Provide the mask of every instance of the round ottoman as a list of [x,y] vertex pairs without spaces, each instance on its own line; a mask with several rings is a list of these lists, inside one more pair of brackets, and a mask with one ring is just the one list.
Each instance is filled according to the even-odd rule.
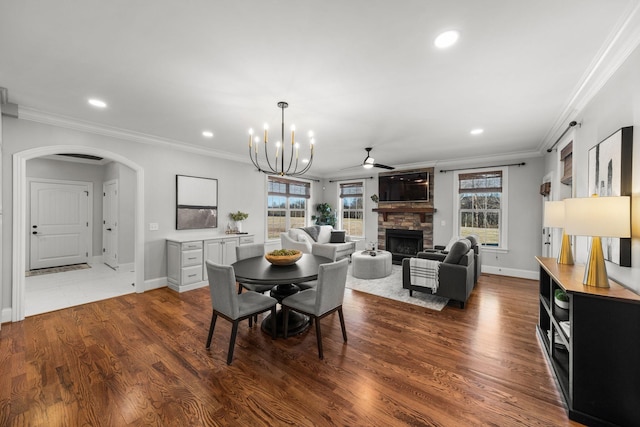
[[366,279],[374,279],[386,277],[392,273],[392,254],[387,251],[376,251],[376,256],[371,256],[370,251],[358,251],[353,253],[351,257],[352,265],[352,276],[357,278]]

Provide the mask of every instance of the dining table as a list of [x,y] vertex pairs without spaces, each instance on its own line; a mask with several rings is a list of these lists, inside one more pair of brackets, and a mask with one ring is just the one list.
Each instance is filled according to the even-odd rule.
[[[300,291],[297,284],[318,279],[319,265],[333,262],[331,259],[311,254],[305,254],[292,265],[273,265],[263,256],[248,258],[232,263],[237,282],[243,283],[265,285],[274,285],[269,294],[281,303],[283,299]],[[297,335],[308,329],[310,322],[310,317],[290,310],[288,324],[288,335]],[[278,336],[284,336],[283,312],[278,309],[276,325]],[[271,334],[271,327],[270,314],[262,322],[261,327],[264,332]]]

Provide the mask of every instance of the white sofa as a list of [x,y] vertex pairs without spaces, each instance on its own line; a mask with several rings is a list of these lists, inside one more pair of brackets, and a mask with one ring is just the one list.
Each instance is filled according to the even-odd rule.
[[314,241],[312,237],[305,231],[301,228],[293,228],[285,232],[281,233],[281,247],[284,249],[296,249],[306,253],[311,253],[313,245],[326,245],[337,246],[337,260],[349,256],[355,251],[355,241],[351,241],[350,236],[345,235],[344,242],[336,243],[331,243],[332,232],[334,231],[332,226],[328,225],[320,225],[317,239]]

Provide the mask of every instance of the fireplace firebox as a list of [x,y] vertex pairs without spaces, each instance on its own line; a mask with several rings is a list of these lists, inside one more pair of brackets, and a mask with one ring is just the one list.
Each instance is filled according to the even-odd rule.
[[395,264],[401,264],[403,258],[415,256],[418,252],[423,250],[423,230],[386,229],[385,234],[385,249],[392,253],[392,262]]

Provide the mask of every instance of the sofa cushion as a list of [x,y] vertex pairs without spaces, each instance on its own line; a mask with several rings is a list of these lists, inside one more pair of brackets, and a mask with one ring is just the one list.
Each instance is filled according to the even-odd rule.
[[346,232],[344,231],[337,231],[333,230],[335,231],[331,231],[330,243],[345,243],[346,241]]
[[333,231],[333,227],[330,225],[323,225],[319,226],[319,233],[317,238],[317,242],[320,243],[329,243],[331,238],[331,231]]
[[471,246],[471,242],[466,238],[464,239],[460,239],[454,243],[448,253],[443,262],[451,264],[458,264],[464,255],[470,250]]

